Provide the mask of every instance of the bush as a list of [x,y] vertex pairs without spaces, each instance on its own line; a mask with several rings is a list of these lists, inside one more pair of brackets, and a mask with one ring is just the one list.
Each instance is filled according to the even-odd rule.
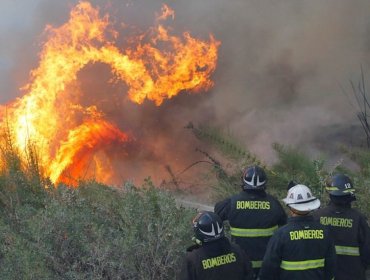
[[[268,192],[280,199],[286,196],[288,183],[292,180],[297,183],[306,184],[321,201],[323,206],[327,203],[329,199],[325,191],[325,182],[334,172],[342,172],[350,176],[354,183],[358,200],[353,204],[370,219],[370,204],[366,202],[370,196],[370,154],[369,150],[361,148],[353,150],[343,149],[343,156],[348,155],[358,166],[360,171],[350,170],[344,167],[341,162],[337,162],[334,166],[328,166],[324,157],[320,158],[312,158],[297,148],[288,147],[275,143],[273,147],[277,155],[276,163],[269,167],[246,149],[242,147],[228,135],[224,136],[221,130],[210,129],[209,127],[196,127],[189,125],[195,135],[201,142],[206,144],[209,151],[204,151],[203,154],[212,160],[213,164],[212,172],[216,175],[213,185],[215,200],[221,200],[240,191],[242,171],[245,167],[255,164],[259,165],[265,169],[268,177]],[[218,160],[210,155],[209,150],[218,155]]]
[[[32,204],[19,203],[9,212],[4,207],[4,219],[0,220],[0,258],[0,279],[6,279],[175,279],[180,261],[191,238],[190,222],[195,210],[176,207],[175,200],[170,194],[147,183],[141,189],[127,183],[123,189],[116,189],[93,182],[81,184],[80,188],[72,189],[63,186],[47,191],[47,197],[42,199],[44,207],[36,207]],[[2,183],[0,187],[2,195],[9,195]]]
[[75,189],[61,185],[56,188],[48,179],[43,177],[42,166],[39,165],[38,155],[34,145],[30,141],[24,153],[16,149],[10,131],[0,134],[0,279],[175,279],[179,264],[192,235],[190,222],[196,211],[177,206],[174,197],[166,191],[156,188],[148,178],[139,189],[129,182],[121,188],[115,188],[92,182],[83,182]]

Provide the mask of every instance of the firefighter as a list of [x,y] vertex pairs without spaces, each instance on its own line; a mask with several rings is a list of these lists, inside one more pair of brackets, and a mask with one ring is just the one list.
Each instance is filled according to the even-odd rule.
[[270,240],[265,254],[260,272],[259,279],[264,280],[329,280],[333,279],[335,267],[336,256],[333,241],[329,235],[329,231],[322,225],[314,220],[313,216],[309,214],[320,206],[320,201],[313,196],[309,188],[305,185],[297,184],[288,190],[287,196],[283,201],[289,207],[291,215],[287,224],[276,231]]
[[349,177],[343,174],[337,174],[328,179],[326,188],[329,193],[330,199],[329,205],[324,208],[318,210],[314,215],[317,220],[323,225],[327,226],[334,241],[337,257],[337,263],[335,275],[335,280],[366,280],[365,272],[366,266],[370,266],[370,230],[365,216],[361,213],[351,207],[351,203],[356,200],[354,192],[355,190]]
[[286,223],[287,216],[278,200],[272,196],[266,193],[267,176],[262,168],[258,166],[251,166],[244,171],[242,178],[242,190],[240,193],[230,197],[223,201],[219,202],[215,205],[215,212],[220,216],[222,220],[227,220],[229,221],[232,240],[240,246],[246,253],[250,257],[255,276],[257,276],[262,263],[262,260],[269,240],[275,230]]
[[230,243],[228,239],[225,237],[223,223],[220,218],[215,213],[206,211],[198,214],[193,220],[194,240],[196,244],[188,248],[185,260],[180,273],[180,280],[223,280],[227,279],[234,280],[251,280],[253,275],[250,261],[242,249],[238,245]]

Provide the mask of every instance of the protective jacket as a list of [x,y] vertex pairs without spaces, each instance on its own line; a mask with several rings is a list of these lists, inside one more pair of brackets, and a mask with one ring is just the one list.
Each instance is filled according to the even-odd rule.
[[180,280],[186,280],[249,280],[253,279],[253,273],[250,261],[242,249],[238,245],[230,243],[227,238],[221,238],[221,239],[201,245],[195,245],[187,249],[187,254],[180,273]]
[[281,205],[277,199],[262,190],[246,190],[225,200],[220,202],[215,205],[215,213],[219,215],[221,219],[229,221],[232,240],[242,248],[250,258],[252,262],[252,266],[256,275],[258,274],[269,239],[278,228],[286,223],[287,216]]
[[370,266],[370,230],[365,216],[356,210],[351,208],[350,204],[340,205],[330,203],[327,207],[320,209],[314,213],[314,217],[323,225],[327,226],[334,241],[337,257],[337,263],[335,277],[336,280],[365,280],[366,278],[365,274],[366,266]]
[[312,216],[301,216],[289,218],[288,224],[277,230],[272,237],[269,242],[260,272],[259,279],[264,280],[326,280],[333,279],[334,274],[336,257],[333,243],[328,231],[326,228],[314,220]]

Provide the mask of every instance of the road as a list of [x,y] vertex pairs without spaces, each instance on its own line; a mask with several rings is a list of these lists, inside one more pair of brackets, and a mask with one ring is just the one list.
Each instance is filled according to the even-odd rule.
[[213,208],[215,207],[208,205],[191,201],[183,199],[176,199],[177,204],[186,207],[188,207],[196,209],[198,211],[213,211]]

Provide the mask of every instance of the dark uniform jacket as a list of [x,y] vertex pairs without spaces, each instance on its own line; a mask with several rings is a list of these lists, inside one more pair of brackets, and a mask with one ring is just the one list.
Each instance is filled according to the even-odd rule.
[[242,192],[216,204],[215,207],[215,213],[219,215],[222,220],[228,220],[230,225],[232,240],[243,248],[252,261],[252,266],[257,276],[269,240],[275,230],[286,223],[287,217],[280,203],[272,196],[263,191],[251,191],[247,190]]
[[337,205],[332,203],[323,209],[319,209],[314,215],[317,220],[322,224],[328,227],[334,242],[337,255],[337,263],[335,277],[336,280],[366,280],[365,272],[366,266],[370,265],[370,231],[366,217],[355,209],[350,208],[350,204],[344,205]]
[[277,230],[272,237],[269,242],[260,272],[259,279],[264,280],[326,280],[333,279],[334,275],[336,256],[333,241],[329,235],[329,231],[323,226],[314,220],[312,216],[305,216],[301,217],[293,217],[288,219],[288,224]]
[[250,261],[244,252],[238,245],[230,243],[227,238],[221,238],[221,239],[201,245],[195,245],[187,249],[187,254],[180,273],[180,279],[183,280],[252,280],[253,274]]

